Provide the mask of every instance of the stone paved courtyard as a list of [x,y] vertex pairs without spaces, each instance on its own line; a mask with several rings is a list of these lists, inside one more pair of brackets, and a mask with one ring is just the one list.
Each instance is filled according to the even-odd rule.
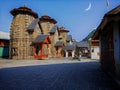
[[94,60],[90,60],[84,59],[81,61],[69,59],[62,59],[58,60],[54,59],[49,59],[51,60],[30,60],[26,61],[22,60],[19,61],[15,60],[0,60],[0,90],[119,90],[114,82],[104,73],[102,71],[99,66],[100,66],[99,61]]

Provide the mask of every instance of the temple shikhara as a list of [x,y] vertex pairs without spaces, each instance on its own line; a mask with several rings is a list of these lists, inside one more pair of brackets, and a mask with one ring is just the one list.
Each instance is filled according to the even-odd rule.
[[63,27],[58,27],[57,22],[55,19],[50,17],[51,16],[45,15],[40,17],[39,18],[37,13],[33,11],[25,5],[22,7],[16,8],[10,11],[10,12],[13,16],[13,19],[11,24],[10,33],[10,58],[13,59],[31,59],[35,58],[38,59],[42,59],[52,57],[65,57],[74,56],[71,49],[69,50],[65,50],[65,47],[69,46],[69,47],[73,45],[72,36],[70,35],[68,35],[69,30],[67,30]]

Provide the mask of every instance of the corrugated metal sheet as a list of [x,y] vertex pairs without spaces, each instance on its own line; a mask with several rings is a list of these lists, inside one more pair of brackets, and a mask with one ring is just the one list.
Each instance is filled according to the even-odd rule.
[[6,40],[10,39],[9,33],[1,31],[0,32],[0,39],[8,39]]

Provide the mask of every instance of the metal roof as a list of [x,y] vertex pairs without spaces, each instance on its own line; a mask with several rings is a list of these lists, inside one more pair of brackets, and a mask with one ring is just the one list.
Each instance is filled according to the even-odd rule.
[[72,40],[72,35],[68,35],[66,41],[68,41]]
[[86,41],[81,41],[77,43],[77,47],[89,47],[89,43]]
[[34,31],[35,28],[38,23],[39,19],[36,19],[32,21],[32,22],[27,29],[29,31]]
[[66,47],[65,45],[65,50],[75,50],[76,46],[77,45],[67,45]]
[[87,36],[81,41],[86,41],[90,40],[96,31],[96,29],[95,29],[89,33],[88,36]]
[[55,45],[56,46],[63,46],[65,44],[61,41],[57,41]]
[[6,32],[0,31],[0,39],[10,40],[8,39],[10,39],[10,34]]
[[50,31],[49,33],[55,33],[58,27],[56,24]]
[[34,41],[33,39],[33,43],[35,43],[39,42],[40,43],[44,41],[48,36],[49,35],[43,35],[45,34],[41,35],[37,36],[37,37]]

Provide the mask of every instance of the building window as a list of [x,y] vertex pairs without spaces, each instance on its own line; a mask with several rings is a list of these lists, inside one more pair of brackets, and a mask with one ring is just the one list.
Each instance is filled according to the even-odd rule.
[[12,48],[11,52],[12,50],[12,55],[15,56],[17,56],[18,55],[17,50],[17,48]]

